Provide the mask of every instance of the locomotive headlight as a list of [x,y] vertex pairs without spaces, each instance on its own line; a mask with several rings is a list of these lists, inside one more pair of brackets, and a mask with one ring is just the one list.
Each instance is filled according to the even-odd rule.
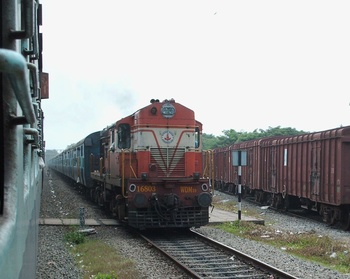
[[129,187],[129,191],[131,192],[135,192],[136,188],[136,185],[134,184],[130,184]]
[[197,200],[198,204],[202,207],[209,207],[212,201],[212,198],[210,194],[208,193],[204,193],[204,192],[202,193],[197,196]]
[[209,187],[208,188],[208,184],[204,183],[201,185],[202,192],[203,190],[204,192],[208,191]]
[[147,197],[143,194],[138,193],[134,196],[133,200],[134,206],[137,208],[143,208],[147,207],[148,203]]

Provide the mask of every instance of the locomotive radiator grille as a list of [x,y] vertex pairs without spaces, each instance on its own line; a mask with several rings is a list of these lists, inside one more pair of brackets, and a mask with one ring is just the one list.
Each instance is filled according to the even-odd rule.
[[183,177],[185,174],[185,148],[151,148],[151,164],[158,164],[158,171],[157,175],[161,177]]
[[170,212],[160,218],[156,211],[146,210],[145,211],[139,210],[135,211],[133,210],[128,212],[128,221],[129,225],[133,227],[142,229],[149,228],[154,228],[171,227],[175,228],[198,227],[203,226],[208,224],[209,217],[209,213],[208,209],[198,208],[195,207],[191,208],[185,208],[177,210],[174,217]]

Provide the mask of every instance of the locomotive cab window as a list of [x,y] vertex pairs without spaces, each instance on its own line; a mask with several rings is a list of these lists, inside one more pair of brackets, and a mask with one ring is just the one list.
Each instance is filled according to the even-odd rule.
[[195,130],[195,148],[198,148],[200,145],[200,134],[199,127],[196,127]]
[[115,130],[111,130],[111,144],[109,148],[110,151],[115,152]]
[[118,127],[118,148],[121,149],[127,149],[131,147],[131,132],[130,125],[128,124],[120,124]]

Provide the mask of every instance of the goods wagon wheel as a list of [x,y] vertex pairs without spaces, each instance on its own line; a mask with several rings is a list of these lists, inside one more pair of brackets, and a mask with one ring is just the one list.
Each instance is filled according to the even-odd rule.
[[348,206],[347,208],[345,208],[342,212],[342,214],[341,223],[344,230],[350,230],[350,210]]
[[334,210],[331,210],[330,213],[330,217],[328,223],[331,227],[332,226],[335,225],[337,221],[336,216],[336,214]]

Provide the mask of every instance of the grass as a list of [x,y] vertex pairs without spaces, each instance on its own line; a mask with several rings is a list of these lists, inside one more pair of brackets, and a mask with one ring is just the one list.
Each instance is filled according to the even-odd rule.
[[[216,196],[215,197],[214,195],[212,204],[213,204],[215,208],[231,212],[238,212],[238,209],[237,204],[239,203],[233,200],[219,200],[221,199]],[[261,218],[261,216],[259,216],[259,214],[253,211],[249,211],[248,209],[242,208],[242,213],[249,216],[259,218]]]
[[86,279],[129,279],[138,278],[142,277],[136,269],[133,261],[125,258],[116,250],[100,240],[90,238],[78,232],[77,228],[74,228],[64,236],[69,245],[78,267],[83,271],[83,278]]
[[301,258],[313,261],[343,273],[350,273],[350,259],[349,248],[346,244],[339,241],[335,241],[327,236],[321,236],[313,232],[302,234],[295,234],[268,229],[264,226],[248,222],[237,221],[230,223],[225,223],[218,226],[221,229],[240,237],[268,244],[284,250],[289,253]]
[[[284,250],[288,253],[292,254],[300,258],[309,260],[338,271],[342,273],[350,273],[350,246],[340,241],[336,241],[327,236],[322,236],[318,235],[314,232],[299,234],[288,232],[277,231],[272,228],[250,222],[238,221],[221,224],[221,225],[216,226],[225,231],[240,237],[268,244]],[[237,212],[237,202],[233,201],[219,202],[214,200],[214,206],[221,209],[233,212]],[[241,211],[250,216],[259,216],[257,213],[249,212],[243,210]]]

